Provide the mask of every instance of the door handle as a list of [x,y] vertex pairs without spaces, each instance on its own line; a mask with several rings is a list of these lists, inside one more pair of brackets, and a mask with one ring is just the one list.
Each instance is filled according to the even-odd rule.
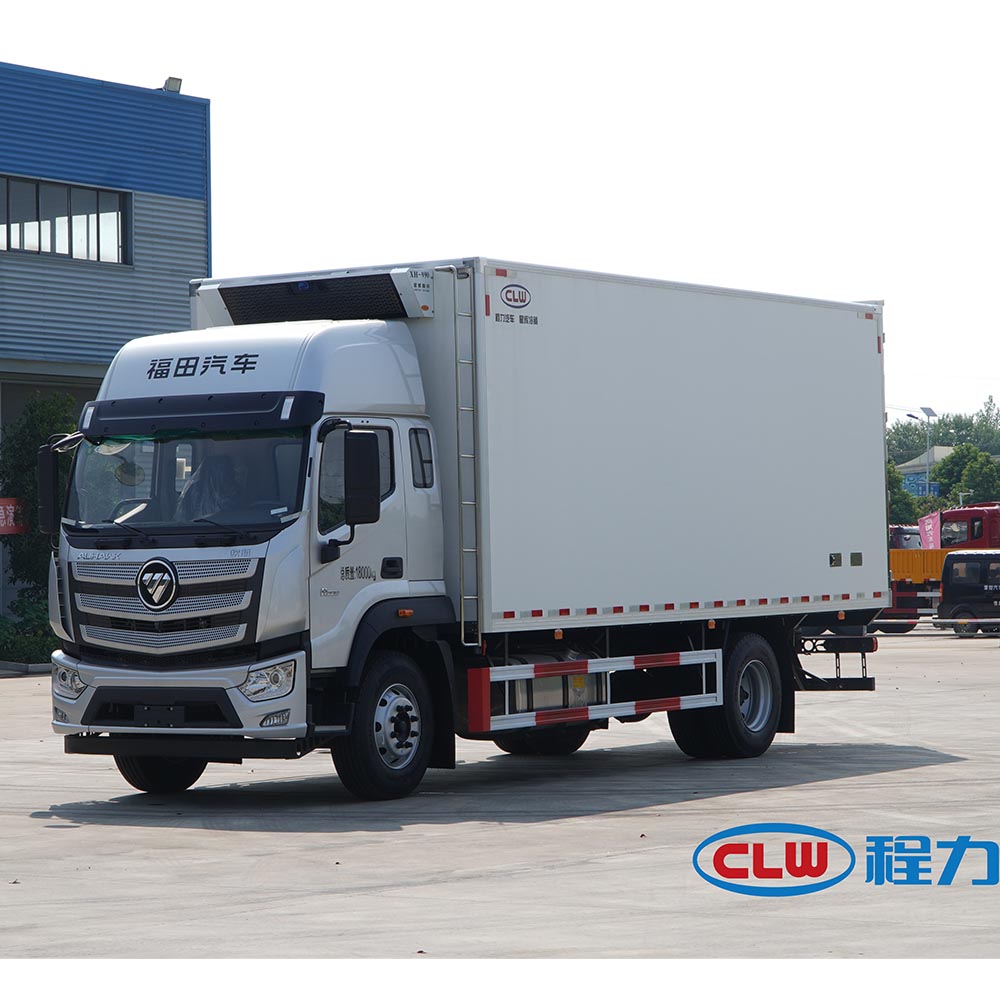
[[401,579],[403,576],[403,559],[400,557],[387,557],[382,560],[380,572],[381,579]]

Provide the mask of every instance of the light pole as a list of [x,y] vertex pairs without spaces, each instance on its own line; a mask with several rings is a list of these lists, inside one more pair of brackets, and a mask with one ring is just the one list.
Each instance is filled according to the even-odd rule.
[[[921,411],[924,415],[926,420],[925,487],[925,496],[930,496],[930,480],[931,418],[938,416],[930,407],[920,407]],[[911,413],[907,413],[908,418],[919,421],[921,418]]]

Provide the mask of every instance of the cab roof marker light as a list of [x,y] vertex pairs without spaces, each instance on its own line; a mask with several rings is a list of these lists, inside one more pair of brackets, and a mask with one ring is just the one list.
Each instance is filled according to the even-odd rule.
[[292,407],[294,403],[294,396],[286,396],[283,403],[280,415],[280,421],[287,421],[290,416]]

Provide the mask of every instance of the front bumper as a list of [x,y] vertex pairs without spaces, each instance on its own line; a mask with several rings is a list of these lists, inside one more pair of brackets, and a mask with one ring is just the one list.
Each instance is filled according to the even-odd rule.
[[[298,739],[307,735],[305,652],[299,652],[241,665],[170,671],[135,670],[91,665],[58,650],[52,654],[53,671],[66,667],[76,670],[87,688],[74,700],[52,688],[53,730],[60,735],[72,736],[95,733],[189,736],[223,736],[273,740]],[[250,670],[290,661],[295,661],[295,683],[289,695],[253,703],[237,689],[246,681]],[[262,726],[263,719],[288,711],[287,721],[277,726]]]

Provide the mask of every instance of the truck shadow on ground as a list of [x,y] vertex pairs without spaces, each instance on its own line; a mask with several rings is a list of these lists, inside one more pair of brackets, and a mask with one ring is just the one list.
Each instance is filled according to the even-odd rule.
[[61,803],[30,814],[33,819],[87,825],[207,829],[272,832],[396,831],[412,825],[469,822],[528,824],[681,804],[756,791],[782,789],[961,762],[962,758],[924,747],[883,744],[812,744],[776,745],[760,759],[729,761],[692,761],[667,741],[639,745],[585,750],[567,758],[517,758],[497,751],[495,756],[460,764],[455,771],[429,771],[418,791],[408,798],[385,802],[358,802],[343,788],[330,766],[329,776],[255,778],[247,767],[232,773],[233,782],[222,784],[230,765],[211,765],[199,784],[179,796],[133,793],[100,800]]

